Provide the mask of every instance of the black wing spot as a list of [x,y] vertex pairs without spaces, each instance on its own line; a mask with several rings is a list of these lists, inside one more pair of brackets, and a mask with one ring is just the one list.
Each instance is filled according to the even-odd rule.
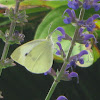
[[27,53],[24,55],[27,56],[29,54]]

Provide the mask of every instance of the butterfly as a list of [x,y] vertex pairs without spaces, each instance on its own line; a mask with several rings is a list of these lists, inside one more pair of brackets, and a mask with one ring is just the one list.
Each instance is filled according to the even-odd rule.
[[14,51],[11,55],[11,58],[16,62],[22,65],[23,66],[29,71],[33,73],[37,73],[38,74],[46,72],[50,69],[53,63],[53,51],[54,45],[52,39],[53,38],[49,35],[46,39],[39,39],[30,41],[20,46],[16,49]]

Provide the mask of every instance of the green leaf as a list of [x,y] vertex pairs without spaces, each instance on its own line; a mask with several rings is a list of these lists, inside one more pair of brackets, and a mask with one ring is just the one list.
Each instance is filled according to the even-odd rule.
[[94,61],[95,63],[97,59],[100,58],[100,51],[96,45],[93,45],[93,51]]
[[[25,1],[21,2],[20,7],[22,7],[22,9],[24,5],[24,8],[28,8],[26,7],[29,6],[43,6],[47,7],[56,8],[62,5],[66,5],[65,4],[67,5],[68,1],[67,3],[67,0],[62,0],[64,1],[60,0],[55,1],[57,0],[52,1],[52,0],[51,1],[47,0],[49,1],[41,0],[23,0]],[[15,0],[0,0],[0,3],[7,6],[9,8],[15,5]]]
[[13,6],[11,5],[15,5],[15,0],[0,0],[0,3],[7,6],[9,8]]

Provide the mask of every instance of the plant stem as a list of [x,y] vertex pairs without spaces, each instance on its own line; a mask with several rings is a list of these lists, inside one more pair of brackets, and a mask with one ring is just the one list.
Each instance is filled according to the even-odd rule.
[[[76,41],[77,36],[80,26],[77,26],[72,40],[71,43],[71,45],[69,49],[68,54],[64,62],[58,75],[56,79],[55,81],[54,79],[54,81],[45,99],[46,100],[50,100],[51,97],[54,91],[62,76],[65,70],[67,65],[72,52],[74,46]],[[85,11],[83,7],[80,11],[79,20],[82,20],[84,16]]]
[[[11,23],[10,27],[9,36],[5,43],[5,44],[2,55],[1,60],[7,59],[6,58],[9,50],[10,44],[8,42],[10,37],[11,37],[14,32],[16,24],[16,21],[14,19]],[[18,10],[20,2],[17,0],[16,1],[16,3],[14,13],[15,15],[18,11]]]

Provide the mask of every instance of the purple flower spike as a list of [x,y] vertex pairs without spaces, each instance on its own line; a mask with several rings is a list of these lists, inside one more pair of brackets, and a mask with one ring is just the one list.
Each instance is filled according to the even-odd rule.
[[95,38],[93,34],[83,34],[84,38],[84,40],[89,40],[91,38]]
[[65,13],[68,13],[69,17],[66,17],[66,15],[64,20],[63,20],[65,24],[70,24],[71,22],[75,22],[76,20],[76,15],[74,11],[75,10],[73,10],[68,9],[64,11],[63,15],[63,17]]
[[88,41],[85,45],[85,47],[88,47],[89,45]]
[[80,64],[84,64],[84,62],[83,58],[80,58],[79,60]]
[[47,75],[49,73],[45,72],[44,75]]
[[55,28],[61,32],[64,37],[66,33],[65,32],[63,28],[61,27],[59,27]]
[[[76,68],[76,60],[77,58],[75,57],[75,58],[73,58],[73,60],[71,60],[69,64],[67,64],[67,66],[66,66],[66,71],[69,68],[73,66],[74,68]],[[76,58],[76,59],[75,59]]]
[[91,30],[92,32],[95,27],[96,26],[94,22],[93,23],[93,18],[91,17],[87,19],[85,26],[87,28],[87,32],[88,30],[90,32]]
[[64,20],[63,20],[65,24],[70,24],[72,20],[71,18],[67,17],[66,16]]
[[79,83],[79,78],[77,73],[76,72],[72,72],[67,76],[71,78],[74,77],[78,78],[77,79],[77,83]]
[[70,9],[66,9],[63,14],[64,15],[65,13],[69,13],[67,14],[71,17],[73,17],[72,13]]
[[92,23],[93,22],[93,18],[91,17],[87,19],[86,24]]
[[82,50],[78,55],[79,58],[84,55],[89,53],[85,50]]
[[58,27],[57,30],[59,30],[62,34],[62,36],[58,36],[58,41],[61,41],[63,37],[64,38],[65,38],[65,34],[66,34],[63,28],[62,27]]
[[90,5],[86,2],[83,3],[83,8],[87,10],[91,8],[91,5]]
[[94,3],[93,6],[95,10],[96,11],[100,10],[100,4]]
[[71,67],[71,66],[72,65],[68,64],[67,63],[66,70]]
[[58,41],[56,44],[57,44],[60,50],[57,50],[56,54],[59,55],[61,55],[63,58],[67,56],[66,55],[63,50],[61,45]]
[[83,7],[86,9],[90,9],[91,7],[95,9],[95,11],[96,11],[100,10],[100,3],[97,2],[100,1],[100,0],[85,0],[83,4]]
[[78,74],[75,72],[71,72],[69,75],[69,77],[78,77]]
[[69,100],[64,96],[60,96],[55,100]]
[[62,33],[62,36],[58,36],[58,40],[60,43],[62,39],[68,40],[72,40],[72,38],[68,35],[67,35],[62,27],[59,27],[55,29],[59,31]]
[[43,74],[46,75],[50,74],[52,76],[56,76],[56,73],[53,68],[51,68],[46,72]]
[[72,1],[68,1],[68,6],[73,9],[75,10],[79,8],[79,1],[78,0],[74,0]]
[[48,75],[48,73],[51,73],[51,68],[46,72],[45,71],[44,75]]
[[91,32],[92,30],[93,32],[93,28],[94,29],[96,25],[94,24],[90,25],[92,26],[87,26],[87,31]]
[[79,83],[79,78],[77,73],[75,72],[71,72],[68,76],[69,78],[76,77],[77,79],[77,83]]
[[58,41],[56,44],[57,44],[60,50],[55,49],[57,50],[56,54],[59,55],[61,55],[61,53],[63,50],[61,45]]
[[92,4],[92,6],[95,10],[96,11],[100,10],[100,3],[97,2],[100,1],[100,0],[94,0]]
[[60,50],[55,49],[57,50],[56,55],[61,55],[61,54]]
[[74,10],[71,10],[73,17],[74,18],[76,18],[76,15]]
[[100,15],[98,14],[94,14],[92,17],[94,21],[96,18],[100,18]]
[[59,46],[60,52],[62,49],[62,47],[60,43],[59,42],[55,43]]
[[85,44],[85,47],[88,47],[90,43],[89,39],[93,38],[95,41],[95,43],[98,43],[94,35],[92,34],[90,34],[82,33],[84,29],[80,28],[78,34],[79,34],[77,38],[77,42],[83,44]]
[[100,0],[94,0],[94,3],[96,3],[100,1]]
[[74,66],[75,69],[76,65],[76,62],[75,64],[76,58],[74,61],[73,59],[70,63],[70,66]]
[[79,34],[81,35],[84,29],[82,28],[79,29]]
[[96,25],[95,24],[93,21],[94,19],[95,21],[95,19],[100,17],[98,14],[94,14],[92,17],[88,18],[84,25],[87,29],[87,31],[93,31],[93,29],[94,29]]
[[100,15],[98,14],[94,14],[94,15],[86,20],[84,20],[78,21],[78,25],[81,26],[83,26],[87,28],[87,32],[88,30],[90,32],[91,30],[92,32],[95,27],[96,26],[94,22],[93,22],[96,18],[100,18]]
[[83,34],[84,38],[84,40],[89,40],[90,38],[94,38],[96,44],[97,42],[97,41],[94,35],[92,34]]
[[63,20],[65,24],[70,24],[72,20],[73,16],[71,10],[70,9],[66,9],[63,14],[64,15],[66,13],[68,13],[69,17],[65,17],[65,19]]

